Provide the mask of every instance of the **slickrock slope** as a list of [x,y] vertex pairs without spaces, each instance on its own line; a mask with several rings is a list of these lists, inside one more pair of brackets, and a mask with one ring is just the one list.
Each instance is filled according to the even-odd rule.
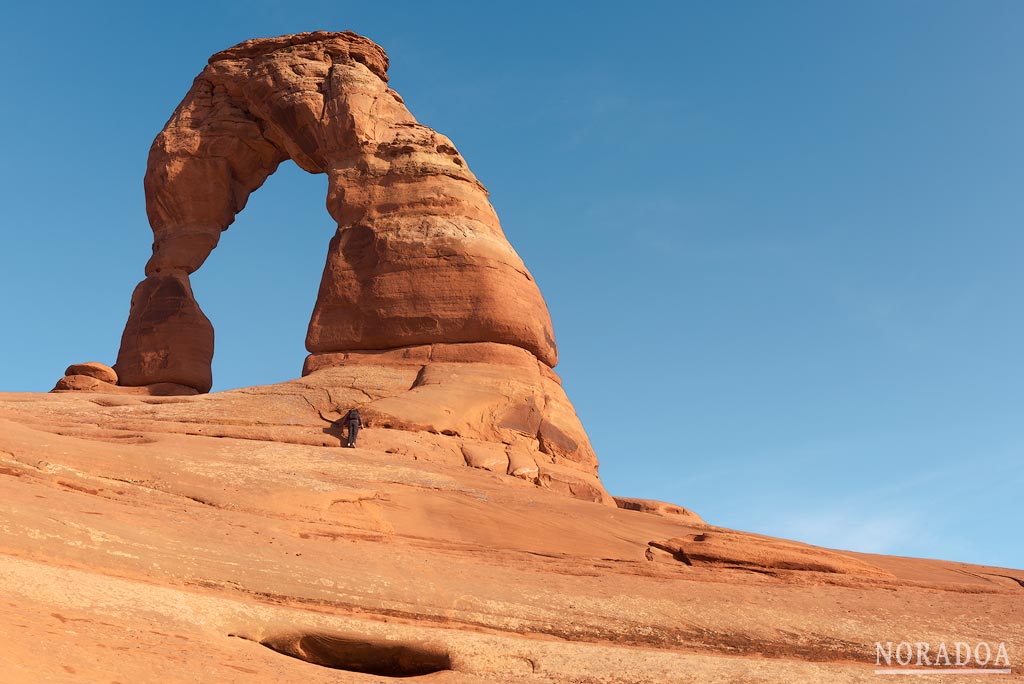
[[431,345],[380,352],[359,352],[308,357],[303,378],[279,384],[168,400],[156,409],[138,399],[132,404],[138,408],[125,414],[116,402],[146,394],[177,395],[181,386],[165,383],[142,388],[110,385],[88,375],[68,375],[57,385],[56,393],[74,390],[115,393],[102,400],[103,406],[89,405],[95,419],[107,427],[257,439],[315,445],[338,445],[341,432],[340,420],[352,405],[359,408],[381,450],[404,453],[410,444],[431,445],[424,457],[514,475],[519,479],[570,496],[615,506],[597,476],[597,460],[585,432],[555,373],[530,353],[514,346],[486,344]]
[[955,681],[1020,681],[1024,640],[1024,571],[842,552],[716,528],[658,502],[631,501],[639,510],[625,510],[561,495],[512,475],[466,466],[455,436],[371,426],[357,449],[341,449],[334,429],[319,419],[303,419],[294,404],[315,415],[293,383],[191,397],[156,397],[90,393],[0,394],[0,680],[7,682],[387,682],[395,675],[417,675],[430,682],[875,682],[875,641],[1003,641],[1014,660],[1012,677],[958,676]]

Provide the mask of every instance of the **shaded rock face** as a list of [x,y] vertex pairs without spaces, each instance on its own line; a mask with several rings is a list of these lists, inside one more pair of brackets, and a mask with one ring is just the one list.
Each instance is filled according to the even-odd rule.
[[173,383],[192,387],[201,392],[208,392],[212,385],[211,365],[213,356],[214,334],[213,327],[195,301],[187,274],[179,271],[151,275],[138,285],[133,293],[129,321],[123,334],[115,370],[120,383],[127,386],[137,386],[161,383]]
[[147,212],[155,240],[144,279],[135,289],[116,364],[109,374],[71,369],[54,390],[158,395],[204,393],[211,389],[214,331],[191,290],[189,275],[200,268],[250,196],[282,162],[291,159],[306,172],[328,174],[327,210],[337,223],[305,340],[310,353],[302,373],[315,385],[345,398],[345,405],[325,407],[342,412],[355,405],[387,428],[445,435],[465,445],[466,464],[484,467],[580,498],[614,504],[597,478],[597,458],[553,368],[558,359],[549,313],[535,281],[504,236],[487,192],[448,138],[418,123],[387,81],[388,60],[382,48],[357,34],[319,32],[247,41],[213,56],[151,146],[145,180]]

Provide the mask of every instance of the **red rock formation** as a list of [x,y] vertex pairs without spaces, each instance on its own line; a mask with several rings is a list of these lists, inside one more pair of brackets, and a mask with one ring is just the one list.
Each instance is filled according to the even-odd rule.
[[114,369],[99,362],[87,362],[69,366],[65,371],[65,376],[81,375],[93,378],[103,382],[116,385],[118,381],[118,377]]
[[[200,267],[250,195],[285,159],[293,159],[303,170],[329,174],[327,208],[340,227],[330,246],[320,291],[307,335],[307,348],[314,353],[390,348],[435,343],[494,342],[524,347],[550,366],[558,361],[549,315],[535,282],[505,238],[485,190],[447,138],[416,122],[396,92],[387,87],[387,57],[377,45],[353,33],[318,33],[250,41],[215,55],[152,145],[146,176],[147,209],[155,240],[146,272],[149,279],[173,274],[181,280]],[[163,354],[152,355],[149,346],[124,343],[117,364],[125,385],[167,381]],[[177,345],[177,334],[135,303],[125,333],[126,342],[135,339],[141,329],[151,330],[170,346]],[[208,358],[193,354],[171,362],[188,369],[185,384],[208,390]],[[178,292],[182,309],[199,311],[185,286]]]
[[[154,236],[153,253],[146,266],[146,279],[136,287],[115,368],[119,388],[149,394],[209,392],[214,332],[193,294],[188,276],[201,266],[249,197],[284,160],[291,159],[307,172],[328,174],[327,210],[337,222],[306,340],[309,355],[303,374],[395,428],[446,434],[460,439],[467,464],[475,465],[474,443],[488,444],[501,458],[491,467],[577,497],[613,503],[596,477],[597,459],[553,368],[558,358],[549,315],[536,283],[504,235],[487,193],[449,139],[418,123],[387,83],[388,58],[380,47],[357,34],[319,32],[248,41],[213,56],[151,146],[145,181],[147,211]],[[109,379],[69,374],[54,389],[116,392]],[[316,373],[335,366],[348,369],[342,373]]]
[[661,501],[647,499],[615,496],[614,500],[618,508],[667,517],[674,517],[680,520],[685,520],[691,524],[698,525],[705,524],[699,515],[688,509],[677,505]]

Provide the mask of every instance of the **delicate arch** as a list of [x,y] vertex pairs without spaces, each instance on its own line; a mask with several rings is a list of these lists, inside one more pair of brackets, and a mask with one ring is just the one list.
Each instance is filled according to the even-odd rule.
[[416,122],[397,93],[387,86],[387,56],[376,44],[355,34],[321,32],[246,42],[213,56],[151,147],[145,182],[148,216],[154,234],[153,253],[146,267],[146,278],[135,291],[116,366],[121,385],[173,382],[208,392],[212,383],[213,329],[193,297],[188,276],[201,266],[249,196],[289,157],[309,173],[328,173],[327,210],[340,226],[330,245],[318,297],[306,337],[307,350],[315,354],[355,350],[376,350],[431,343],[496,342],[524,347],[551,367],[558,361],[548,310],[533,279],[504,236],[484,189],[449,139]]

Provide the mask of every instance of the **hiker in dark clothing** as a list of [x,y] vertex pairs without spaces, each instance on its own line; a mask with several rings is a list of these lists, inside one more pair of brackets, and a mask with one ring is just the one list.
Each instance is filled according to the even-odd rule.
[[361,418],[358,409],[352,408],[343,419],[343,425],[347,427],[347,441],[346,446],[354,449],[357,435],[362,424]]

